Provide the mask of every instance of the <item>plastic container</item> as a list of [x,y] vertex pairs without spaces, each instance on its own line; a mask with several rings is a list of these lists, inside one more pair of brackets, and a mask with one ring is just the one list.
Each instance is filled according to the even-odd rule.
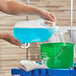
[[53,34],[59,30],[58,27],[49,27],[44,24],[45,22],[45,20],[41,19],[39,20],[35,20],[23,21],[16,23],[15,27],[14,28],[14,35],[17,39],[21,41],[22,44],[29,43],[42,42],[47,41]]
[[73,67],[74,59],[74,44],[69,43],[65,43],[65,46],[64,43],[43,43],[45,44],[40,44],[41,48],[41,57],[43,64],[47,65],[49,68],[65,68],[63,69],[68,68],[72,68]]

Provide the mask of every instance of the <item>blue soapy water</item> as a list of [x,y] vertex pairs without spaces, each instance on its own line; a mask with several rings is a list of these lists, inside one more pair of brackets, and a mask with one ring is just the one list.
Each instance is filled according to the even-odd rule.
[[27,43],[41,42],[47,41],[50,37],[51,39],[51,37],[57,30],[54,28],[21,28],[15,27],[14,30],[14,35],[17,39],[21,41],[22,44]]

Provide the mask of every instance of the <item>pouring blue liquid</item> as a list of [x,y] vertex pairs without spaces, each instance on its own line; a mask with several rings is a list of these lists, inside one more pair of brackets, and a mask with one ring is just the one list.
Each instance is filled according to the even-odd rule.
[[14,30],[14,35],[17,39],[21,41],[22,44],[27,43],[31,43],[40,42],[44,42],[48,40],[50,37],[51,39],[51,37],[57,30],[54,28],[21,28],[15,27]]

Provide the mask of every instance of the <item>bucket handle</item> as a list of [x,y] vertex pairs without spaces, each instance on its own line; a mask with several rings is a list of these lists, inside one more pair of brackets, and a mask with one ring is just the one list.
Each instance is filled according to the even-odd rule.
[[65,47],[63,47],[61,51],[60,53],[59,51],[59,53],[56,57],[51,60],[51,61],[55,60],[59,55],[60,57],[60,55],[64,50]]

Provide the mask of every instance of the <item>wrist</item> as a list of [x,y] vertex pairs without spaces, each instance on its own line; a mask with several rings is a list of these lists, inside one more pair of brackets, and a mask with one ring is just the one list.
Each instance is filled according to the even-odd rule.
[[46,14],[47,12],[47,14],[49,13],[45,10],[40,8],[37,8],[37,13],[40,17],[44,19],[44,18]]
[[38,8],[36,8],[36,11],[37,15],[41,16],[42,12],[42,9]]
[[40,16],[42,13],[42,9],[32,6],[29,6],[30,9],[32,9],[31,15],[33,12],[33,14],[38,15]]

